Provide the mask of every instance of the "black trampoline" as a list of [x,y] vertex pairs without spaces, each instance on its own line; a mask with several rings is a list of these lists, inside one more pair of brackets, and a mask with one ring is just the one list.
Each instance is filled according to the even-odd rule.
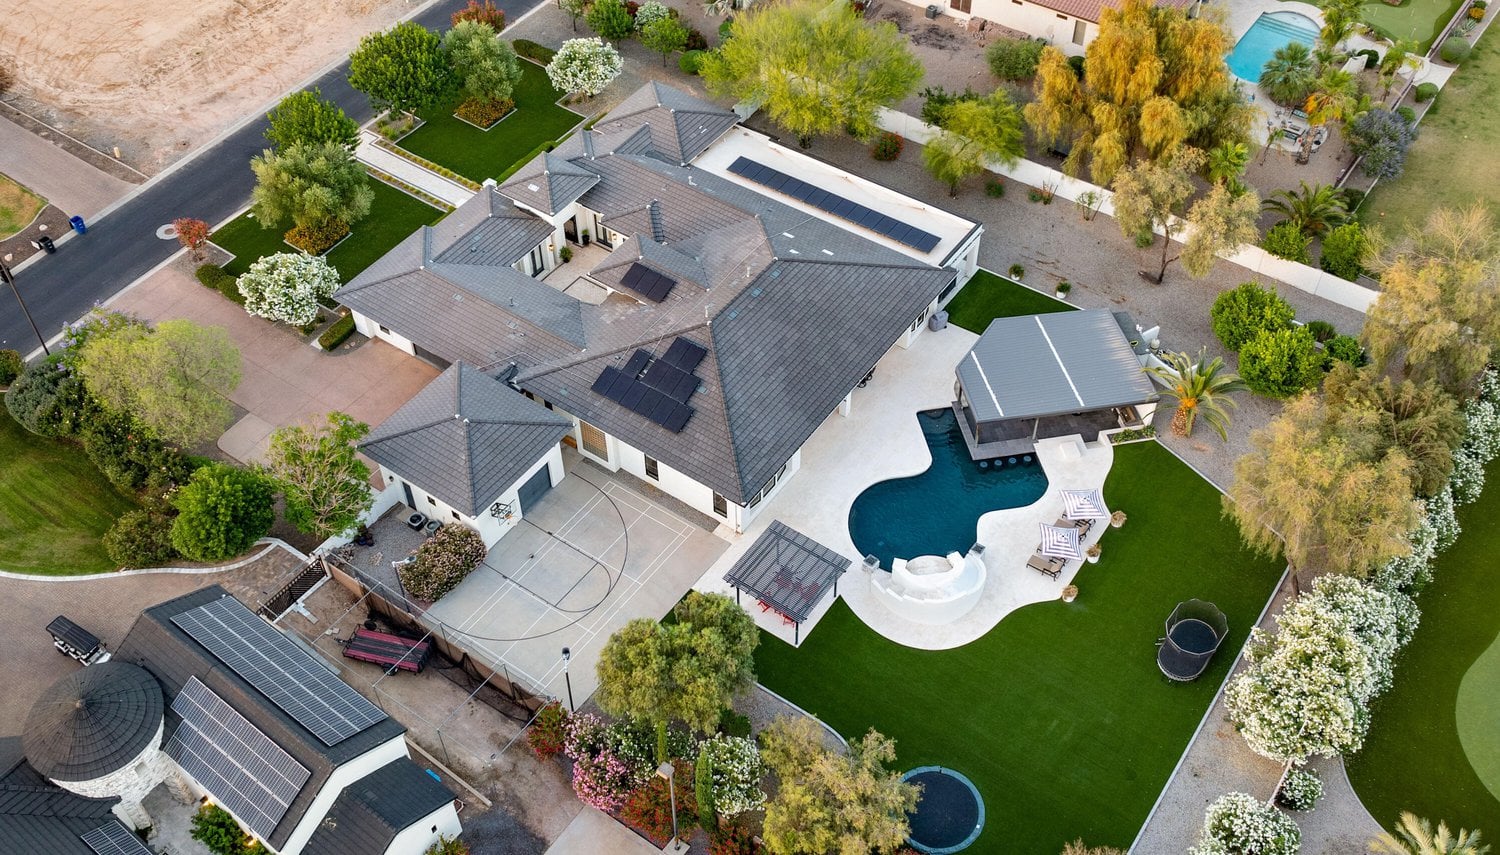
[[1158,664],[1164,676],[1177,681],[1193,681],[1205,671],[1227,633],[1227,618],[1214,604],[1194,599],[1178,604],[1166,621],[1166,636],[1158,642]]
[[983,801],[973,783],[963,774],[942,767],[928,766],[915,769],[905,774],[902,780],[922,786],[922,795],[915,811],[909,814],[910,831],[908,842],[913,848],[930,855],[944,855],[961,851],[971,845],[981,832],[984,821]]

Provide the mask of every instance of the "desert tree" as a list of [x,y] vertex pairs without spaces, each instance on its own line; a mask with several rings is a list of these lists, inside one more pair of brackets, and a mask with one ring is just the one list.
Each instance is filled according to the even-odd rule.
[[1254,244],[1259,236],[1257,221],[1261,204],[1258,195],[1247,188],[1235,188],[1228,182],[1218,182],[1188,210],[1188,219],[1194,225],[1181,252],[1182,264],[1192,278],[1203,278],[1210,272],[1219,254],[1235,252],[1247,244]]
[[494,30],[486,24],[470,20],[458,22],[443,38],[442,47],[453,73],[460,83],[463,95],[469,100],[487,104],[509,101],[522,75],[520,61],[510,43],[497,37]]
[[352,150],[358,144],[359,132],[358,124],[336,104],[323,98],[319,89],[301,90],[285,96],[267,115],[268,126],[263,136],[278,150],[284,150],[299,144],[312,144],[335,143]]
[[571,17],[573,32],[576,34],[578,30],[578,20],[583,17],[587,12],[589,4],[589,0],[558,0],[558,4],[560,9]]
[[200,219],[183,217],[175,219],[172,223],[178,242],[189,251],[190,256],[194,262],[202,262],[205,256],[204,247],[208,242],[210,235],[210,229],[207,223]]
[[[344,146],[332,141],[319,144],[296,144],[280,152],[267,150],[250,162],[258,182],[252,192],[251,210],[264,228],[294,227],[308,235],[312,243],[330,244],[347,232],[350,226],[368,214],[375,197],[365,169]],[[327,246],[314,246],[320,251]]]
[[662,55],[662,63],[665,68],[667,58],[670,54],[683,50],[687,42],[689,30],[674,17],[660,17],[642,27],[640,38],[643,46]]
[[603,91],[621,72],[623,66],[621,56],[614,47],[598,38],[578,38],[564,42],[545,69],[554,90],[567,93],[581,93],[590,99]]
[[368,433],[369,427],[343,412],[328,412],[326,425],[311,427],[297,425],[280,428],[272,432],[266,468],[284,496],[286,519],[301,531],[319,538],[345,534],[354,529],[374,501],[369,482],[370,470],[357,455],[358,442]]
[[959,185],[964,179],[984,172],[992,161],[1014,166],[1025,153],[1019,113],[1004,90],[997,90],[983,99],[958,101],[948,108],[942,131],[927,143],[923,151],[924,163],[935,178],[948,185],[950,196],[956,196]]
[[491,29],[493,33],[497,34],[504,30],[506,20],[504,12],[496,7],[493,0],[470,0],[465,8],[453,13],[450,19],[451,25],[455,27],[464,22],[475,22],[483,25]]
[[1338,361],[1325,379],[1323,389],[1329,408],[1335,419],[1346,423],[1346,434],[1364,433],[1371,444],[1371,453],[1379,455],[1393,449],[1399,449],[1410,460],[1411,490],[1420,496],[1433,496],[1446,485],[1454,462],[1454,453],[1465,440],[1465,422],[1456,398],[1434,382],[1398,381],[1380,373],[1374,365],[1360,367]]
[[[1142,160],[1116,172],[1113,185],[1115,217],[1125,235],[1134,238],[1151,235],[1158,228],[1164,233],[1159,268],[1155,275],[1143,274],[1159,284],[1163,282],[1169,264],[1181,258],[1190,276],[1201,279],[1211,270],[1218,253],[1230,252],[1258,238],[1255,223],[1260,201],[1252,191],[1237,194],[1225,183],[1217,183],[1187,211],[1187,203],[1194,193],[1193,176],[1205,162],[1203,152],[1189,147],[1180,147],[1171,158],[1164,160]],[[1178,256],[1171,256],[1172,240],[1186,227],[1183,216],[1194,225]]]
[[700,72],[712,94],[759,105],[775,123],[808,147],[814,137],[846,131],[862,141],[877,132],[877,111],[913,93],[924,72],[905,39],[890,22],[868,23],[846,3],[827,3],[820,0],[792,0],[788,3],[760,6],[734,17],[729,39],[716,50],[704,55]]
[[1230,396],[1247,388],[1238,376],[1226,370],[1222,357],[1209,358],[1206,349],[1201,349],[1195,360],[1184,353],[1169,353],[1164,356],[1165,365],[1146,369],[1165,384],[1164,395],[1176,401],[1177,408],[1171,423],[1172,432],[1185,437],[1190,436],[1197,420],[1200,416],[1222,439],[1227,440],[1228,410],[1237,407],[1237,402]]
[[442,50],[438,34],[412,21],[404,21],[385,31],[365,35],[350,57],[349,84],[368,96],[377,111],[410,113],[435,103],[443,94],[449,81],[449,67]]

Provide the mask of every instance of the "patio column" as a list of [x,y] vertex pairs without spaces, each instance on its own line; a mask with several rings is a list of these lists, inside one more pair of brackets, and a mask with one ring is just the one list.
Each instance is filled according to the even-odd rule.
[[848,417],[850,414],[852,407],[852,391],[846,395],[839,405],[838,410],[841,416]]

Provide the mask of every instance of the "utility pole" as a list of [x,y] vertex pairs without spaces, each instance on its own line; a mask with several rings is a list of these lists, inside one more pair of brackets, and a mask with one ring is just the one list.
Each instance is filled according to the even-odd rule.
[[33,320],[16,284],[14,275],[7,263],[14,257],[8,253],[0,261],[0,280],[9,285],[20,307],[22,312],[37,338],[45,354],[50,356],[50,351],[44,338]]

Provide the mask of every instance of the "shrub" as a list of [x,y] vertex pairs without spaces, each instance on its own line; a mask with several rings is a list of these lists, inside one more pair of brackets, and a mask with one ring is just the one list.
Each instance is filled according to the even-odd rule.
[[514,109],[514,102],[510,99],[489,100],[475,99],[466,99],[455,110],[455,116],[481,128],[487,129],[502,119]]
[[1294,821],[1276,808],[1264,805],[1258,799],[1243,793],[1229,793],[1215,801],[1206,811],[1199,845],[1189,850],[1190,855],[1296,855],[1300,845],[1300,831]]
[[445,835],[440,835],[438,841],[432,845],[425,851],[424,855],[470,855],[471,851],[468,844],[456,838],[450,838]]
[[504,29],[506,20],[504,12],[496,8],[493,0],[484,0],[483,4],[475,0],[469,0],[467,7],[452,14],[450,21],[453,26],[465,21],[473,21],[490,27],[496,34]]
[[691,75],[695,75],[699,74],[703,53],[703,49],[687,49],[679,58],[679,67],[682,72]]
[[742,821],[738,820],[711,831],[710,855],[755,855],[759,851],[754,842],[754,838],[748,826]]
[[[1401,105],[1396,108],[1395,112],[1399,116],[1409,125],[1414,125],[1417,119],[1415,110],[1411,106]],[[1346,205],[1351,210],[1354,208]]]
[[1460,36],[1450,36],[1440,48],[1439,55],[1444,62],[1455,64],[1465,61],[1470,55],[1472,51],[1472,44],[1466,39]]
[[575,793],[583,803],[603,811],[612,812],[623,806],[634,788],[630,769],[607,746],[592,754],[586,754],[575,758],[572,785]]
[[1357,366],[1363,364],[1363,348],[1358,339],[1353,336],[1342,334],[1336,336],[1325,343],[1324,352],[1330,360],[1343,361]]
[[194,472],[189,482],[172,497],[171,502],[179,513],[171,529],[171,543],[183,556],[196,561],[217,561],[238,556],[246,551],[269,530],[275,519],[273,505],[274,489],[270,481],[257,473],[214,462]]
[[214,855],[249,855],[260,850],[258,844],[253,848],[247,841],[252,840],[229,813],[216,805],[206,804],[199,808],[192,820],[190,833],[192,838],[202,843]]
[[701,52],[708,49],[708,44],[705,36],[701,31],[696,28],[690,27],[688,31],[687,41],[685,46],[687,50]]
[[252,315],[297,326],[309,324],[317,317],[319,300],[328,298],[340,287],[338,272],[321,257],[289,253],[277,253],[255,261],[237,281],[237,290],[245,297],[244,307]]
[[766,771],[755,741],[746,737],[717,735],[703,744],[703,755],[709,759],[714,809],[721,816],[731,817],[761,808],[767,796],[759,785]]
[[1308,251],[1312,238],[1304,233],[1296,223],[1289,220],[1273,226],[1263,238],[1261,245],[1264,250],[1280,258],[1305,264],[1310,263],[1311,259]]
[[318,256],[330,249],[351,232],[348,224],[341,220],[333,219],[313,224],[293,226],[282,235],[285,242],[309,255]]
[[925,123],[938,127],[944,127],[948,110],[952,105],[961,101],[969,101],[978,100],[981,96],[967,87],[962,93],[949,91],[940,87],[926,87],[921,93],[923,104],[920,116]]
[[672,11],[664,4],[656,0],[647,0],[639,6],[634,16],[635,29],[643,30],[653,22],[672,17]]
[[871,155],[875,160],[885,162],[897,160],[904,148],[904,139],[898,134],[891,132],[883,132],[877,136],[871,150]]
[[1081,81],[1085,78],[1086,66],[1086,56],[1082,55],[1075,55],[1067,58],[1067,63],[1079,80]]
[[22,355],[15,349],[0,349],[0,386],[8,387],[18,378],[25,369],[26,365]]
[[318,342],[324,351],[332,351],[344,343],[355,331],[355,322],[352,314],[343,316],[320,335]]
[[1361,170],[1369,177],[1387,179],[1398,178],[1403,170],[1406,154],[1417,135],[1417,128],[1400,115],[1378,108],[1367,111],[1347,126],[1347,136],[1353,151],[1361,158]]
[[454,588],[485,558],[487,550],[479,533],[468,526],[452,523],[442,527],[419,548],[413,561],[403,566],[400,571],[400,581],[409,593],[420,599],[434,603]]
[[82,380],[63,365],[61,353],[27,366],[10,385],[5,395],[6,408],[15,421],[30,432],[49,437],[73,436],[78,433],[88,412],[93,406]]
[[124,567],[138,568],[159,566],[177,557],[177,552],[171,541],[170,532],[173,522],[169,515],[145,510],[134,510],[123,514],[103,536],[102,543],[111,560]]
[[1342,188],[1341,194],[1344,202],[1345,210],[1352,213],[1358,209],[1366,195],[1366,191],[1351,187]]
[[620,55],[614,47],[597,38],[580,38],[566,41],[545,68],[553,89],[568,93],[582,93],[589,98],[599,94],[619,75],[623,67]]
[[[667,790],[667,780],[653,774],[644,784],[630,794],[620,812],[621,819],[627,824],[640,830],[658,846],[664,845],[673,832],[672,799]],[[693,766],[685,761],[675,761],[672,787],[675,792],[676,824],[679,828],[691,828],[698,819],[698,806],[693,785]]]
[[517,39],[512,42],[512,47],[519,56],[544,65],[550,62],[555,54],[554,50],[531,40],[523,39]]
[[732,37],[734,17],[729,15],[719,26],[717,32],[720,45]]
[[1466,14],[1472,21],[1481,21],[1484,16],[1484,8],[1476,6],[1471,6]]
[[1323,787],[1320,780],[1313,771],[1293,767],[1285,776],[1276,798],[1277,803],[1288,809],[1305,812],[1313,810],[1317,802],[1323,796]]
[[1007,272],[1010,279],[1019,281],[1024,277],[1025,269],[1023,265],[1018,263],[1010,265]]
[[1365,58],[1364,69],[1371,69],[1376,68],[1379,63],[1381,58],[1378,51],[1371,49],[1365,49],[1354,52],[1351,56],[1361,56]]
[[634,22],[622,0],[594,0],[585,16],[588,25],[603,39],[613,42],[628,37],[634,28]]
[[1039,62],[1044,44],[1034,39],[1001,38],[990,45],[986,52],[986,57],[992,73],[1001,80],[1024,80],[1034,76]]
[[725,735],[741,737],[747,737],[751,734],[752,728],[750,719],[746,716],[736,712],[731,708],[726,707],[721,713],[718,725],[718,731]]
[[195,275],[200,284],[211,289],[218,290],[226,279],[231,281],[235,278],[222,268],[212,264],[203,264],[196,268]]
[[1305,325],[1306,329],[1311,333],[1315,341],[1323,343],[1328,341],[1337,335],[1336,328],[1329,322],[1321,320],[1314,320],[1309,322]]
[[1367,242],[1361,226],[1357,223],[1349,223],[1332,230],[1324,239],[1319,263],[1322,269],[1338,277],[1352,281],[1356,280],[1363,272],[1362,262],[1367,252]]
[[1325,355],[1316,348],[1311,334],[1304,328],[1260,331],[1253,339],[1244,344],[1240,351],[1240,375],[1251,390],[1267,397],[1288,398],[1316,384],[1322,375],[1326,361]]
[[1254,282],[1247,282],[1217,297],[1210,311],[1212,329],[1215,335],[1228,350],[1237,351],[1248,341],[1263,331],[1283,330],[1289,326],[1294,316],[1293,307],[1271,289],[1262,287]]
[[540,709],[527,730],[527,738],[528,744],[537,756],[544,759],[553,757],[562,752],[564,745],[569,717],[560,702],[554,701],[547,704]]
[[136,423],[129,414],[109,412],[92,407],[79,432],[85,452],[96,467],[111,483],[123,490],[135,491],[144,489],[159,494],[187,482],[196,466],[176,448],[166,444]]
[[1000,198],[1004,196],[1005,190],[1005,185],[1002,179],[998,178],[991,178],[986,180],[985,187],[985,195],[990,198]]
[[1421,103],[1429,101],[1436,97],[1441,88],[1435,83],[1427,82],[1416,85],[1414,96],[1416,102]]

